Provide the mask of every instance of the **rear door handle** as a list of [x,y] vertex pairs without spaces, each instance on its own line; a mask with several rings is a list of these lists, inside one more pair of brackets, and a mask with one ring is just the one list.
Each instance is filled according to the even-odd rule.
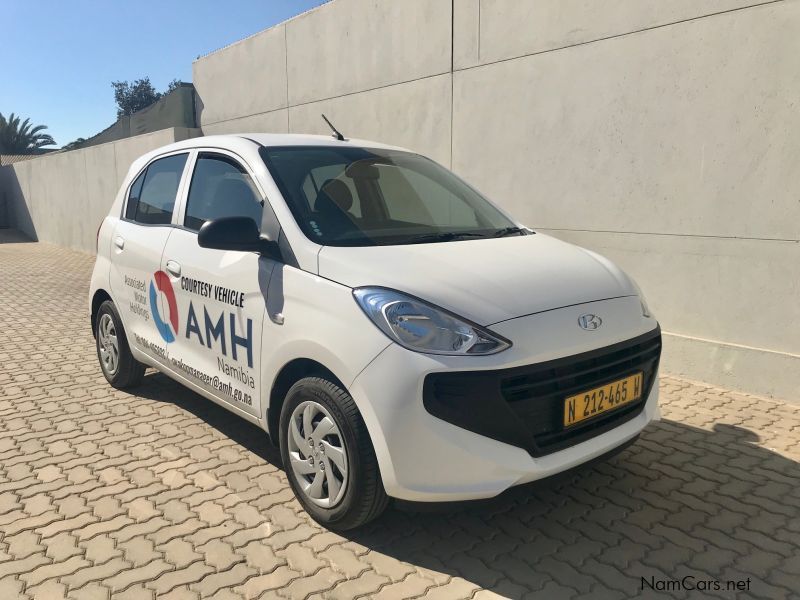
[[181,265],[177,262],[173,260],[168,260],[166,263],[166,269],[169,273],[175,277],[180,277],[181,273]]
[[114,237],[114,243],[117,248],[121,250],[124,248],[125,241],[123,237],[122,237],[118,235]]

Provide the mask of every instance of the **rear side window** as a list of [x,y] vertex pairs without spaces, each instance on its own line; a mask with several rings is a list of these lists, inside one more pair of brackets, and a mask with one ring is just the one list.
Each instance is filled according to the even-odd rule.
[[207,220],[231,216],[250,217],[260,226],[262,210],[262,200],[246,170],[234,160],[227,156],[218,154],[201,154],[196,162],[189,192],[184,225],[191,230],[198,230]]
[[126,212],[126,218],[144,224],[154,225],[169,224],[171,221],[178,188],[188,154],[180,154],[157,160],[151,163],[147,168],[135,181],[131,187]]
[[128,219],[133,220],[135,217],[139,199],[144,179],[146,174],[146,169],[137,178],[131,186],[128,198],[125,217]]

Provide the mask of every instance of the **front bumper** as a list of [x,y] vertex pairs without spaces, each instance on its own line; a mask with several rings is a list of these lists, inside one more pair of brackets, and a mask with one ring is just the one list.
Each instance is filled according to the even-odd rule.
[[[392,343],[354,380],[350,390],[361,411],[371,435],[388,496],[413,501],[453,501],[492,497],[512,486],[553,475],[609,452],[639,434],[649,421],[658,418],[657,370],[661,336],[656,321],[642,317],[638,298],[628,297],[586,304],[514,319],[490,327],[514,342],[513,348],[499,354],[481,357],[434,356],[412,352]],[[640,367],[622,356],[621,367],[586,373],[586,365],[600,355],[620,357],[619,349],[637,345],[632,340],[647,342],[651,347],[646,359],[643,401],[614,412],[612,418],[594,420],[565,434],[554,430],[563,398],[575,392],[600,385]],[[602,316],[608,327],[604,335],[577,328],[577,317],[589,310]],[[545,372],[563,376],[568,365],[574,372],[556,389],[531,379],[530,375]],[[525,391],[521,402],[512,401],[521,388]],[[654,354],[652,344],[657,339],[658,347]],[[509,397],[508,382],[514,384]]]

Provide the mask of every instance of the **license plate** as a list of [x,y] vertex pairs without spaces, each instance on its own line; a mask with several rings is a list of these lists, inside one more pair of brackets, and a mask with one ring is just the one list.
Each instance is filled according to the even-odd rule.
[[642,394],[642,372],[627,377],[581,393],[565,399],[564,408],[564,426],[569,427],[585,420],[616,409],[639,399]]

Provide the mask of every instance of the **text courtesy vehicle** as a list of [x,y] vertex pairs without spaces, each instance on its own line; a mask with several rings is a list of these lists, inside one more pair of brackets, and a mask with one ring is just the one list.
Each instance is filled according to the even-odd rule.
[[290,486],[311,516],[332,529],[349,529],[377,517],[392,498],[414,501],[448,501],[490,498],[513,486],[549,476],[607,454],[631,441],[659,414],[657,377],[661,346],[660,329],[635,283],[615,265],[599,255],[524,227],[447,169],[413,152],[372,142],[301,135],[248,134],[197,138],[162,147],[135,160],[98,232],[96,265],[91,279],[90,316],[102,372],[113,387],[125,388],[141,383],[146,367],[154,368],[265,430],[280,449]]

